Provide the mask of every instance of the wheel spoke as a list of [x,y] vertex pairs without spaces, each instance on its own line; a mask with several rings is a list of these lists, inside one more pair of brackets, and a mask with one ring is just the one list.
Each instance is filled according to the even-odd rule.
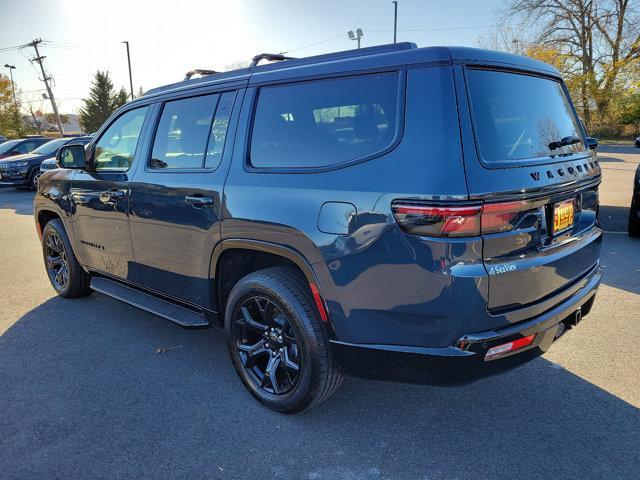
[[289,370],[296,372],[299,370],[299,365],[291,359],[288,352],[288,348],[285,348],[284,350],[282,362],[285,367]]
[[280,355],[275,355],[270,357],[265,373],[265,377],[263,379],[263,386],[265,386],[266,380],[270,383],[274,393],[277,394],[281,393],[281,389],[277,377],[277,370],[280,365],[281,361]]
[[58,266],[63,263],[63,261],[60,256],[56,256],[49,255],[46,259],[50,268],[52,268]]
[[242,319],[236,320],[239,324],[247,328],[255,331],[261,333],[267,330],[268,326],[253,319],[250,312],[245,306],[241,308],[242,315]]
[[238,343],[237,347],[240,352],[244,354],[242,357],[244,368],[253,368],[255,365],[256,357],[269,353],[265,346],[264,340],[260,340],[260,341],[253,345],[249,345]]
[[47,238],[47,247],[54,252],[59,254],[62,253],[58,243],[56,241],[55,236],[52,235]]

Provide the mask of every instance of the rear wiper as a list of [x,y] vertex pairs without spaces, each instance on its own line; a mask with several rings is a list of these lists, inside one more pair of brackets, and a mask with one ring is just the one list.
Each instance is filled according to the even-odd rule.
[[573,136],[566,136],[560,140],[549,143],[548,147],[551,151],[562,147],[579,143],[583,140],[579,137]]

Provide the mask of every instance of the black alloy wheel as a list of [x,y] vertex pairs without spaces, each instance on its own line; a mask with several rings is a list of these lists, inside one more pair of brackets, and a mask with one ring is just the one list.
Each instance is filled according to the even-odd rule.
[[295,386],[298,379],[301,365],[298,343],[288,318],[272,300],[261,296],[250,296],[235,311],[233,329],[233,335],[236,342],[236,348],[244,368],[248,375],[255,384],[266,392],[275,395],[283,395],[291,391]]
[[43,229],[42,238],[42,248],[46,272],[51,283],[58,295],[67,298],[75,298],[90,294],[90,276],[82,267],[76,258],[62,222],[58,217],[48,222]]
[[58,233],[54,229],[48,233],[45,242],[45,262],[48,275],[55,289],[58,291],[64,290],[69,284],[69,270],[66,250],[63,242]]
[[277,266],[249,273],[235,284],[226,300],[225,317],[225,332],[227,347],[235,370],[245,387],[259,402],[276,411],[284,413],[296,413],[319,404],[335,393],[342,382],[342,376],[334,359],[329,343],[327,327],[320,317],[308,283],[302,273],[291,267]]

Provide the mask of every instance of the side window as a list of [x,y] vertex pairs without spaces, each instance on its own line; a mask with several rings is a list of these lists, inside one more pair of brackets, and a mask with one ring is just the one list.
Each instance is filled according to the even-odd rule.
[[251,164],[256,167],[310,168],[331,166],[365,157],[385,149],[394,142],[398,125],[398,114],[399,73],[374,74],[265,87],[260,89],[254,117],[250,155]]
[[172,101],[165,103],[155,136],[150,165],[154,169],[191,169],[203,167],[207,144],[213,118],[219,95],[215,94]]
[[27,142],[24,142],[17,145],[15,146],[13,150],[17,151],[20,155],[21,154],[29,153],[30,150],[27,149]]
[[209,168],[214,169],[218,167],[221,161],[224,150],[230,115],[237,92],[226,92],[221,95],[216,110],[215,115],[210,134],[205,161],[205,168]]
[[34,141],[27,141],[22,145],[25,152],[26,153],[33,151],[33,150],[39,146],[38,142]]
[[111,170],[124,171],[128,170],[132,164],[141,131],[148,108],[149,107],[141,107],[127,112],[115,120],[102,135],[95,146],[94,163],[95,169],[99,171],[107,171]]

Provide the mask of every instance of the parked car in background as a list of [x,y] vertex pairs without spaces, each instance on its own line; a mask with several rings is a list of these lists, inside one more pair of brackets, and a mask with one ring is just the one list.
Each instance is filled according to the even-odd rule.
[[46,143],[42,144],[31,152],[26,154],[18,155],[0,161],[0,184],[7,186],[13,186],[17,188],[36,188],[41,174],[40,167],[43,161],[50,158],[54,158],[59,148],[64,145],[77,141],[77,138],[69,138],[68,137],[53,140],[45,139]]
[[43,137],[26,138],[13,140],[9,140],[1,144],[0,145],[0,159],[23,154],[29,153],[40,146],[50,141],[51,139]]
[[[57,161],[55,156],[52,157],[41,162],[39,175],[41,175],[45,172],[57,168]],[[70,143],[86,145],[92,140],[92,136],[86,135],[88,136],[83,136],[71,138],[67,139],[69,140],[66,144],[70,144]],[[37,180],[35,183],[37,184]]]
[[[458,383],[509,369],[539,356],[590,312],[602,276],[599,261],[602,234],[597,215],[601,170],[594,152],[596,141],[586,136],[559,72],[550,65],[522,56],[461,47],[420,47],[402,43],[299,59],[265,54],[256,56],[249,68],[189,80],[152,90],[121,107],[101,128],[89,146],[66,145],[57,154],[61,168],[42,176],[34,202],[34,216],[47,274],[55,292],[64,297],[81,297],[94,289],[181,324],[196,327],[215,323],[223,325],[230,359],[242,383],[258,401],[279,412],[299,412],[331,397],[345,373],[398,381]],[[261,59],[281,61],[259,66]]]
[[[636,170],[634,178],[633,190],[630,208],[628,226],[628,232],[631,237],[640,237],[640,164]],[[636,147],[640,148],[640,137],[635,142]]]

